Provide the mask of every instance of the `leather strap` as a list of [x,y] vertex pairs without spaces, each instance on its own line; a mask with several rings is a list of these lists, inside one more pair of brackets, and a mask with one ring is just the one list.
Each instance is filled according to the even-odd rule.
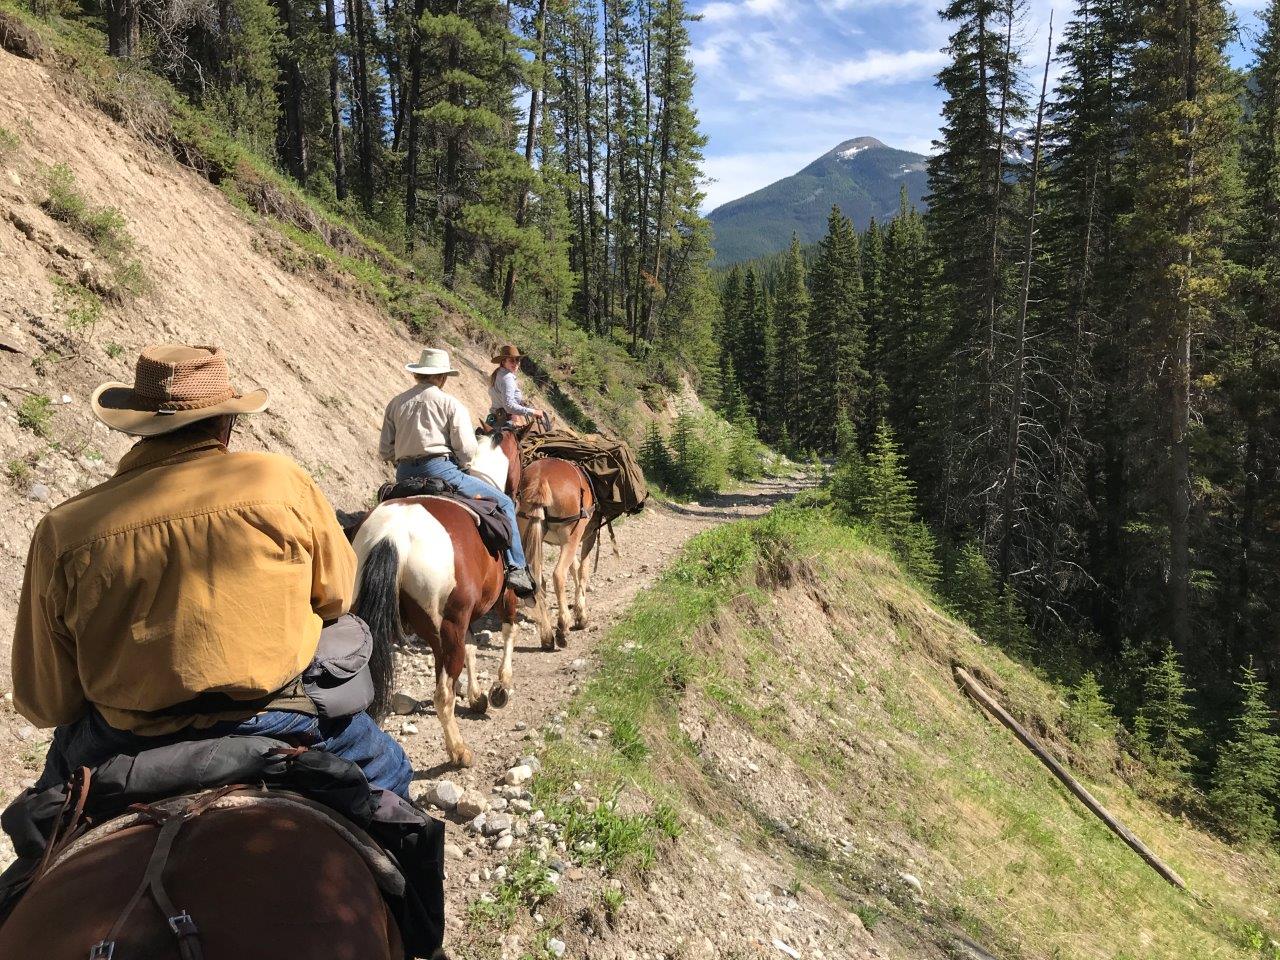
[[105,938],[91,949],[88,960],[112,960],[117,939],[142,898],[149,892],[176,939],[181,960],[203,960],[198,928],[194,920],[186,910],[179,910],[169,896],[163,882],[163,874],[179,832],[187,822],[197,817],[222,797],[245,788],[237,784],[211,791],[194,800],[179,812],[170,813],[155,807],[137,804],[134,809],[149,816],[161,826],[141,882]]

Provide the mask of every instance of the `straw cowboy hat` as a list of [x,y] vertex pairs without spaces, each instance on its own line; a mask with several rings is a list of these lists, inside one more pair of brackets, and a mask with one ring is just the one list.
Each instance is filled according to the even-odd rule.
[[406,364],[406,370],[416,375],[446,375],[455,376],[459,375],[459,371],[452,367],[449,355],[446,350],[431,348],[424,348],[417,363]]
[[131,435],[145,437],[172,432],[200,420],[226,415],[255,414],[267,409],[269,392],[260,388],[245,394],[238,393],[231,385],[225,356],[221,348],[209,346],[153,345],[144,348],[135,365],[135,383],[109,382],[97,387],[91,399],[91,407],[96,418],[110,428]]
[[497,353],[491,358],[491,362],[498,364],[511,359],[523,359],[524,357],[514,345],[507,344],[501,347]]

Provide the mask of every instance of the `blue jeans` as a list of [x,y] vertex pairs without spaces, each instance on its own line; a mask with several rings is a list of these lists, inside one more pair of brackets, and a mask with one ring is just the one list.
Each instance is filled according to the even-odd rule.
[[407,799],[412,770],[410,762],[399,744],[379,727],[367,713],[361,712],[348,717],[326,719],[294,712],[267,710],[242,722],[225,722],[202,730],[188,729],[169,735],[150,737],[111,728],[97,711],[92,709],[83,718],[56,728],[43,772],[36,785],[37,791],[68,781],[72,772],[82,766],[96,766],[119,754],[135,755],[144,750],[183,741],[205,739],[233,735],[252,735],[286,739],[291,742],[332,753],[359,766],[371,786],[393,792]]
[[490,484],[464,472],[449,458],[439,457],[430,460],[401,461],[396,464],[396,481],[422,477],[435,478],[454,486],[462,495],[469,497],[480,496],[497,501],[506,517],[512,532],[511,547],[505,557],[509,567],[523,569],[527,563],[520,537],[514,501],[507,495]]

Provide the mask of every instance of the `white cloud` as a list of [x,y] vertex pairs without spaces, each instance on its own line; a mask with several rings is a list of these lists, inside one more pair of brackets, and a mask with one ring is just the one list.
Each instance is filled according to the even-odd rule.
[[700,14],[705,22],[712,23],[734,20],[744,16],[757,16],[790,15],[794,9],[782,0],[745,0],[736,3],[731,0],[715,0],[696,12]]
[[771,77],[781,89],[797,97],[811,97],[835,94],[861,84],[871,83],[888,84],[931,78],[946,61],[945,53],[934,50],[908,50],[900,52],[869,51],[859,57],[833,62],[825,62],[815,59],[792,65],[776,65]]
[[814,160],[821,153],[810,150],[779,150],[738,153],[708,157],[704,164],[704,172],[711,181],[705,187],[704,209],[709,211],[731,200],[748,194],[796,172]]

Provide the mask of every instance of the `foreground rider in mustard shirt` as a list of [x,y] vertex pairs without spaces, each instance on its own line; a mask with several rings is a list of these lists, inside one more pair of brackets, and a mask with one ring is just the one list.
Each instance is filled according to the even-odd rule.
[[356,559],[325,497],[301,468],[285,457],[259,452],[228,452],[235,416],[259,413],[268,405],[265,389],[242,395],[232,389],[223,352],[209,347],[158,346],[146,348],[137,362],[135,384],[105,384],[93,396],[93,414],[110,428],[143,438],[124,456],[114,477],[49,511],[33,534],[20,601],[12,653],[14,704],[36,726],[57,726],[39,789],[65,781],[73,770],[172,741],[230,734],[273,736],[330,751],[360,765],[372,785],[405,795],[412,770],[401,748],[363,712],[340,718],[320,718],[298,679],[315,654],[322,624],[347,612],[352,600]]

